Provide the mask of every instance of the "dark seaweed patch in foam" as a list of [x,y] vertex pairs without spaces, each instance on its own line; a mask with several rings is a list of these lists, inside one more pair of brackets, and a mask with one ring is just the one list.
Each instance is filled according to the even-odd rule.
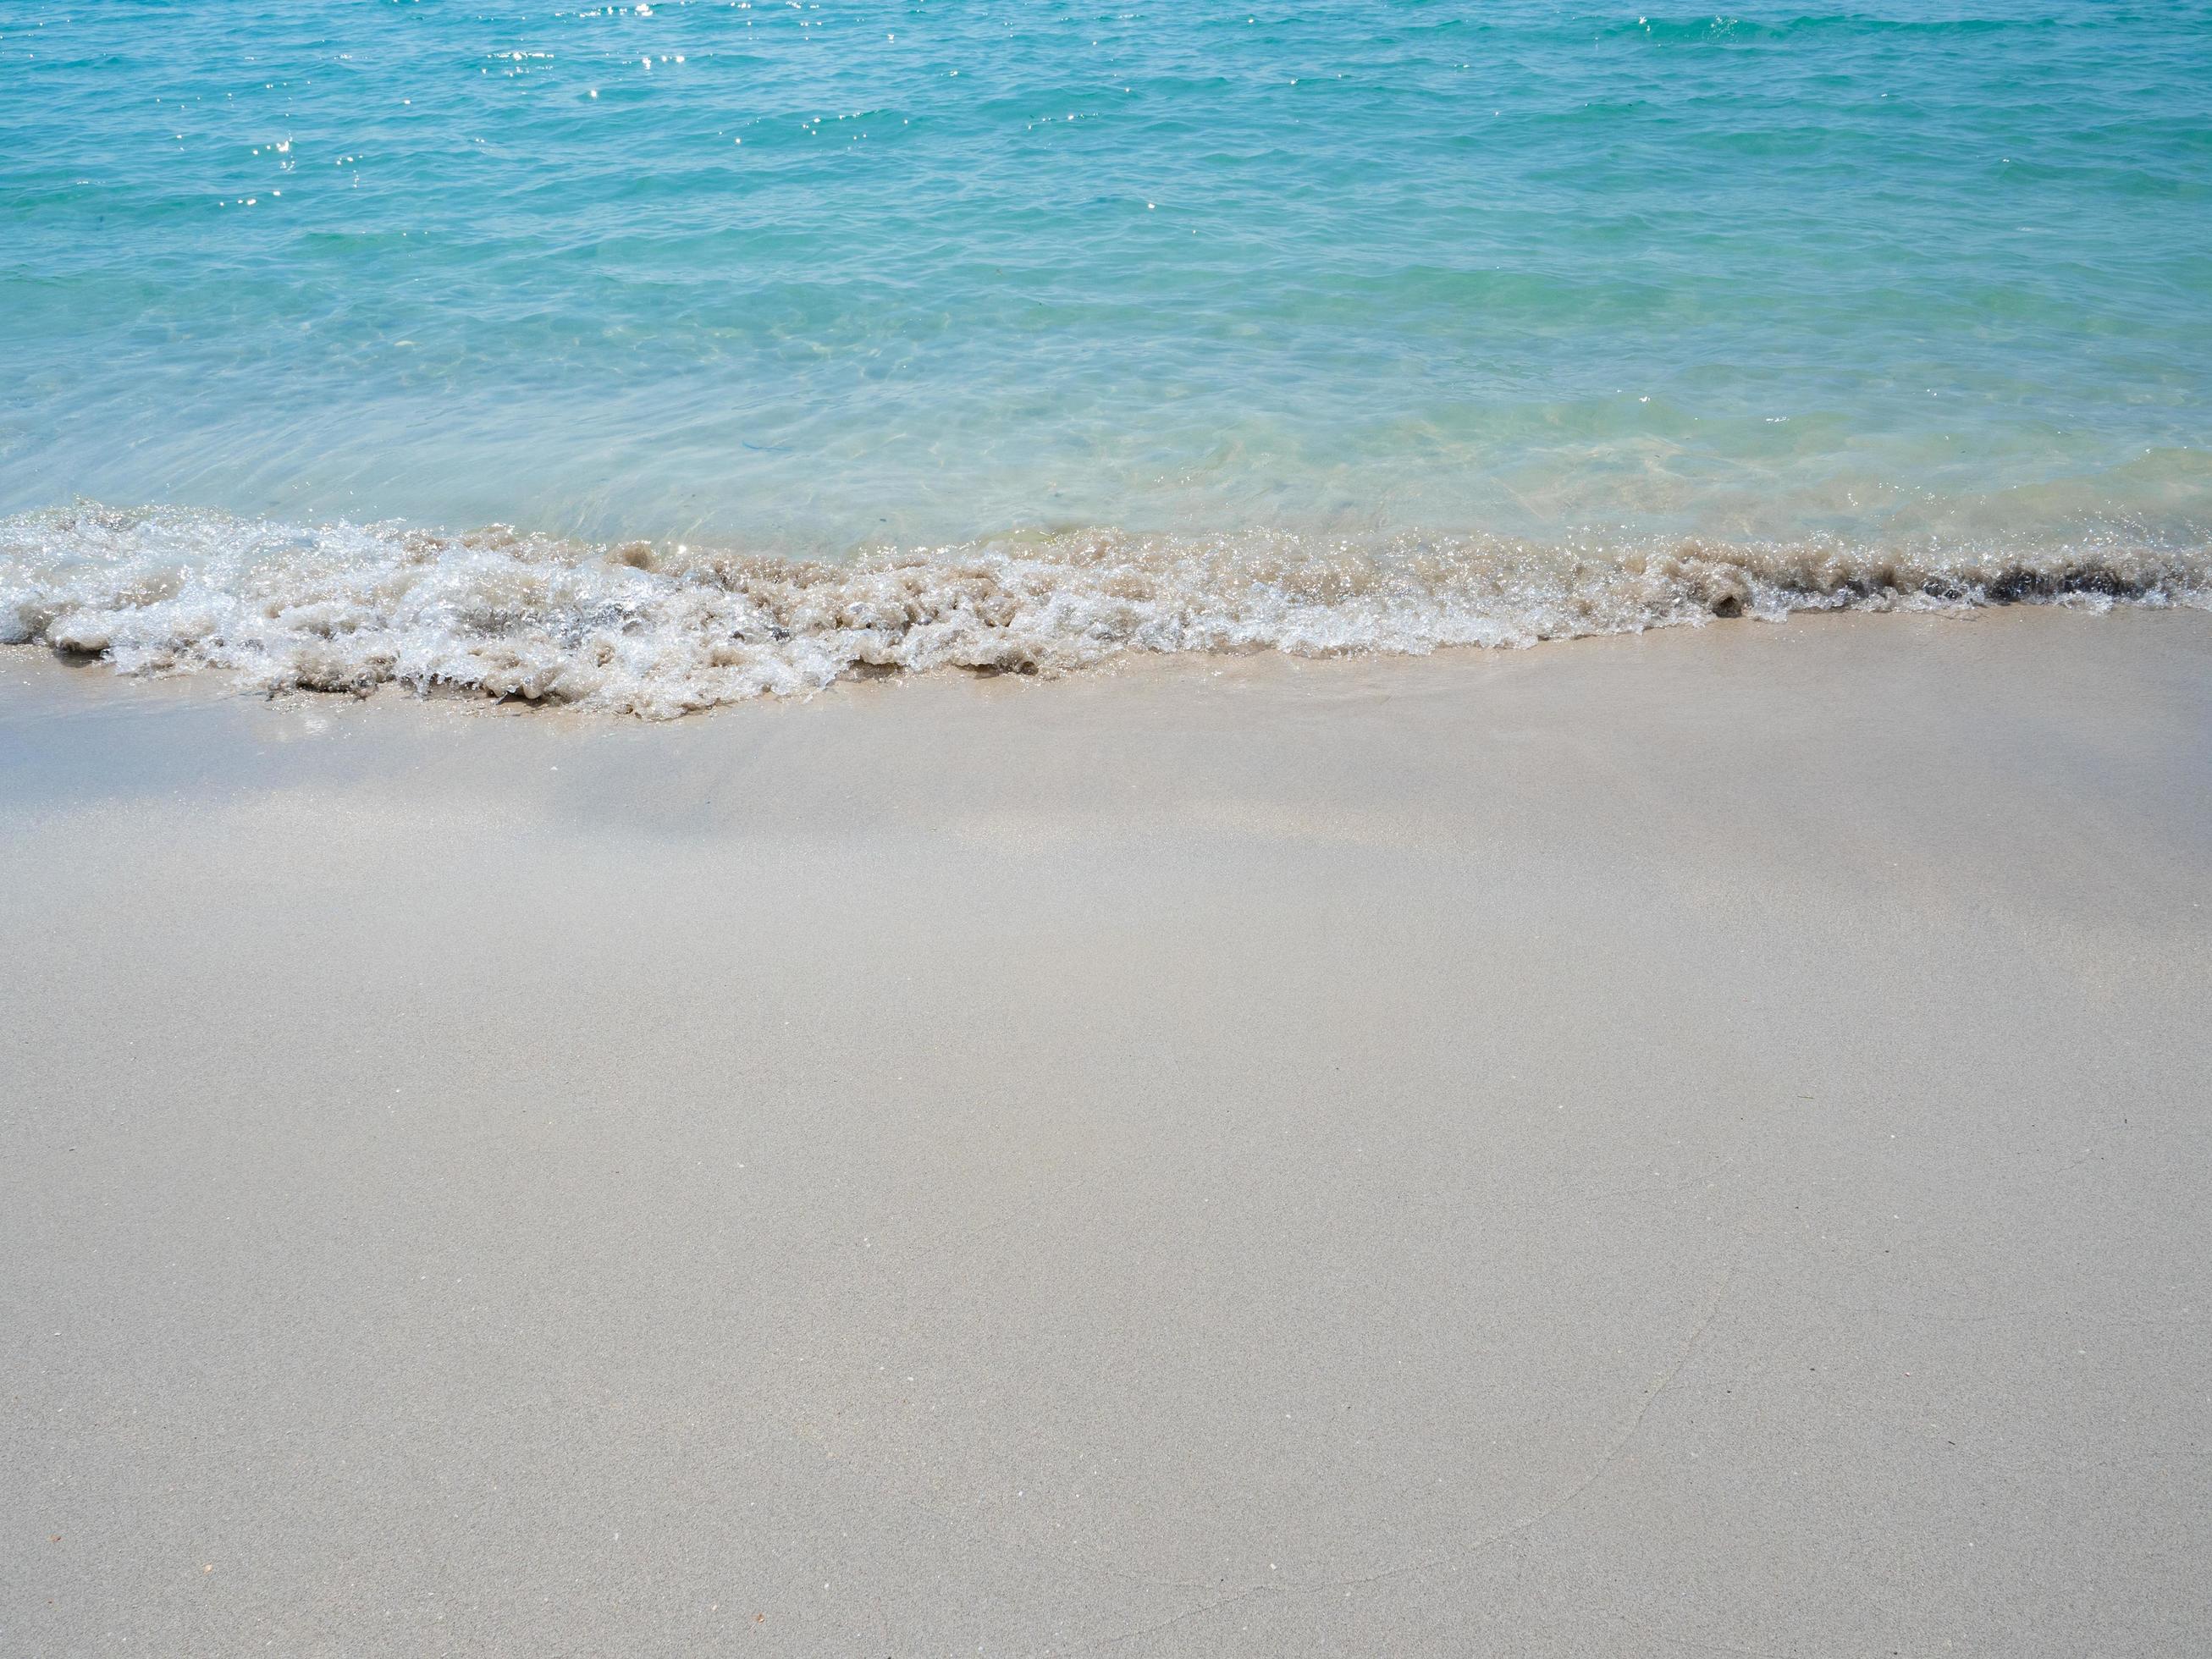
[[634,542],[599,545],[491,528],[458,535],[344,522],[308,526],[172,509],[128,511],[86,507],[0,520],[0,640],[103,658],[126,673],[228,671],[258,689],[366,692],[386,684],[550,702],[656,718],[762,696],[803,695],[846,678],[949,669],[1056,675],[1133,652],[1425,653],[1445,646],[1498,646],[1808,610],[1940,608],[2024,602],[2212,605],[2212,549],[2105,536],[2032,550],[1800,544],[1571,540],[1548,544],[1478,535],[1395,535],[1358,539],[1256,531],[1211,536],[1094,532],[1000,537],[945,548],[875,550],[844,563]]

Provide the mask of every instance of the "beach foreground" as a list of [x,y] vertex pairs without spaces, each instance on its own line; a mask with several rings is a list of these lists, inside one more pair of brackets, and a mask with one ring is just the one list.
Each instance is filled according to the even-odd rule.
[[240,699],[210,684],[130,684],[20,651],[0,657],[0,1305],[7,1310],[0,1646],[9,1651],[1669,1654],[2157,1654],[2212,1647],[2212,616],[2025,609],[1974,615],[1807,618],[1405,662],[1182,659],[1046,685],[937,677],[657,726],[403,698]]

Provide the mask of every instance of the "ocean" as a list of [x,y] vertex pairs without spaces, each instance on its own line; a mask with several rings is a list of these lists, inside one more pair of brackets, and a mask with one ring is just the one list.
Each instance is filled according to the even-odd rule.
[[1407,0],[1292,5],[708,0],[576,9],[426,0],[290,0],[271,6],[10,0],[0,8],[0,641],[103,656],[129,672],[218,669],[267,689],[454,686],[651,715],[934,665],[1049,673],[1145,650],[1430,651],[1820,607],[2212,602],[2212,24],[2201,3],[1888,5],[1728,14]]

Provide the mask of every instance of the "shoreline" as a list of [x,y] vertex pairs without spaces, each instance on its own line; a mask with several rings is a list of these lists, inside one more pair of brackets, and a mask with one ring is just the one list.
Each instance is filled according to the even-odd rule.
[[927,674],[654,724],[441,699],[257,698],[0,654],[0,1303],[14,1310],[0,1476],[18,1497],[0,1551],[0,1644],[33,1651],[302,1650],[1217,1652],[2174,1652],[2212,1638],[2212,1454],[2203,1443],[2212,1060],[2212,615],[2015,606],[1961,616],[1844,614],[1416,658],[1148,657],[1042,684]]
[[805,696],[852,680],[951,669],[1055,678],[1140,655],[1420,656],[1461,645],[1512,647],[1728,620],[1832,611],[1953,613],[2027,603],[2212,609],[2212,551],[2199,538],[2094,531],[2008,541],[1733,540],[1614,532],[1546,542],[1474,533],[1304,534],[1285,529],[1207,534],[1093,529],[990,537],[952,546],[884,550],[847,562],[805,560],[705,545],[583,543],[495,526],[462,535],[336,521],[308,526],[167,509],[120,512],[91,507],[0,521],[0,640],[106,660],[125,672],[219,672],[261,691],[452,688],[659,720],[765,696]]

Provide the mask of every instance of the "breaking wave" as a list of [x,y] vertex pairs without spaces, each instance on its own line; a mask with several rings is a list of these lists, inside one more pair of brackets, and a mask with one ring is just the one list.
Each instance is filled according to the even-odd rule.
[[594,544],[492,528],[458,534],[344,521],[308,526],[173,508],[77,507],[0,519],[0,641],[99,657],[129,674],[224,671],[263,691],[447,688],[658,719],[754,697],[807,694],[848,678],[947,668],[1054,676],[1133,653],[1422,653],[1449,646],[1519,647],[1549,640],[1810,610],[1941,609],[2033,600],[2212,606],[2212,546],[2099,536],[2033,550],[1670,540],[1532,542],[1480,535],[1152,534],[1106,530],[999,536],[949,547],[866,549],[846,561],[811,561],[678,544]]

